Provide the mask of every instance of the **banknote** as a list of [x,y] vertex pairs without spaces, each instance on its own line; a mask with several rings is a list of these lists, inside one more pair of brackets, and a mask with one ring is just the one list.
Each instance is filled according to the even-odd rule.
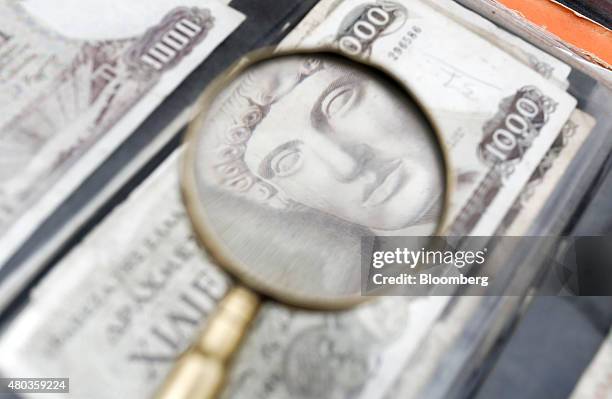
[[76,397],[99,398],[133,397],[143,398],[150,397],[171,366],[177,354],[185,349],[231,283],[225,274],[212,264],[196,244],[180,195],[177,161],[179,154],[175,153],[107,219],[34,290],[27,309],[3,335],[1,345],[0,373],[4,376],[70,376],[70,393]]
[[576,104],[576,100],[560,88],[494,45],[421,1],[379,1],[363,2],[348,0],[343,2],[301,42],[292,44],[296,47],[314,47],[331,43],[344,51],[364,58],[381,66],[407,85],[429,111],[440,132],[452,175],[451,180],[452,190],[445,230],[452,235],[488,235],[492,234],[530,176],[557,136]]
[[569,399],[587,399],[596,398],[607,399],[612,397],[612,335],[609,335],[603,342],[600,348],[591,363],[582,375]]
[[[574,110],[571,117],[564,126],[557,139],[537,168],[524,188],[519,198],[505,216],[495,235],[520,236],[530,233],[534,220],[554,193],[562,176],[595,126],[594,118],[579,110]],[[462,335],[462,325],[476,312],[478,303],[481,299],[473,297],[461,297],[456,305],[456,310],[449,313],[448,317],[429,332],[428,338],[412,355],[385,398],[418,398],[427,389],[440,384],[430,384],[433,376],[443,374],[444,363],[442,359],[455,348]],[[502,297],[499,313],[512,313],[521,306],[520,298],[515,296]],[[485,339],[481,346],[492,345],[492,341]],[[504,324],[492,323],[493,327],[503,329]],[[465,363],[461,367],[473,367]]]
[[152,3],[148,2],[95,1],[86,7],[73,0],[51,3],[38,0],[3,0],[0,4],[0,150],[0,265],[4,262],[51,212],[134,130],[157,105],[242,22],[244,15],[215,0],[188,1],[168,0]]
[[[496,234],[510,236],[522,236],[530,233],[535,218],[554,194],[560,180],[594,127],[595,121],[591,116],[579,110],[575,110],[563,128],[561,133],[524,188],[519,198],[505,217]],[[444,374],[444,358],[449,352],[457,350],[457,344],[461,339],[466,322],[477,312],[481,302],[490,298],[468,297],[459,298],[453,311],[448,313],[443,321],[439,322],[429,331],[427,339],[422,342],[417,351],[412,353],[392,387],[385,398],[420,398],[425,390],[436,386],[431,379]],[[483,342],[478,344],[480,348],[493,345],[491,338],[496,339],[494,329],[504,330],[503,314],[513,314],[523,304],[520,296],[510,295],[499,298],[500,302],[498,312],[502,315],[496,316],[502,322],[493,322],[483,338]],[[467,361],[461,367],[474,367]],[[467,341],[477,339],[474,337],[467,337]],[[441,385],[439,380],[436,385]]]

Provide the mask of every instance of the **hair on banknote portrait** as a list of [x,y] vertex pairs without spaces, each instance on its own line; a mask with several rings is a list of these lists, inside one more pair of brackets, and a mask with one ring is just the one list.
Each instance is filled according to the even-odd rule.
[[[444,164],[436,137],[421,111],[396,84],[362,66],[331,54],[288,55],[259,63],[245,71],[217,97],[201,125],[195,158],[195,178],[201,198],[207,198],[204,208],[216,230],[233,250],[251,261],[253,256],[295,263],[295,259],[310,258],[295,264],[344,265],[347,276],[359,261],[360,237],[384,234],[432,234],[441,214],[444,190]],[[358,274],[355,281],[345,277],[344,284],[358,284]],[[334,266],[339,279],[343,274],[342,267]],[[278,255],[287,249],[286,256]]]

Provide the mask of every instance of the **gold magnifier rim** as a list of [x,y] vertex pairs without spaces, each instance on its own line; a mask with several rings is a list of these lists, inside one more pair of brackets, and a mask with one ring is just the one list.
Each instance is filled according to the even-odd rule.
[[419,109],[435,135],[445,171],[444,205],[433,236],[443,235],[443,229],[446,224],[454,179],[452,177],[448,150],[441,134],[441,130],[428,109],[413,92],[408,85],[403,83],[385,68],[379,65],[339,51],[332,47],[317,47],[319,48],[280,50],[273,48],[265,48],[251,52],[237,61],[223,73],[209,84],[196,103],[183,143],[183,152],[180,164],[181,169],[180,178],[181,191],[188,215],[200,244],[216,264],[226,271],[239,282],[258,293],[292,307],[316,310],[338,310],[347,309],[375,298],[375,296],[352,295],[334,298],[319,298],[287,292],[256,280],[244,271],[249,269],[236,259],[218,237],[207,216],[196,182],[196,160],[198,133],[213,102],[224,89],[247,69],[259,63],[283,57],[299,55],[305,56],[322,55],[333,55],[372,69],[397,84]]

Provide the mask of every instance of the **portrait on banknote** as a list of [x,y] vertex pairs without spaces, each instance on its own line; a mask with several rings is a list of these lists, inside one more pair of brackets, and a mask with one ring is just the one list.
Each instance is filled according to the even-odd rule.
[[[233,248],[244,259],[276,257],[284,251],[283,262],[329,265],[339,270],[354,268],[358,261],[360,237],[383,234],[430,234],[434,231],[440,215],[444,191],[444,169],[441,152],[434,132],[418,107],[396,83],[359,65],[333,55],[312,54],[285,56],[261,62],[243,73],[219,95],[204,118],[195,162],[197,184],[211,220],[226,242],[253,242],[246,248]],[[247,230],[240,220],[260,227],[257,231]],[[270,242],[279,243],[271,254]]]

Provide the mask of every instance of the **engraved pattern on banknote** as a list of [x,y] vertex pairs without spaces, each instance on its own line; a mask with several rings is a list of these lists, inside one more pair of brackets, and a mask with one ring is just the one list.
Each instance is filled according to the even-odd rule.
[[530,200],[539,186],[543,183],[548,171],[555,166],[555,162],[566,147],[569,141],[575,134],[578,128],[578,124],[572,120],[568,120],[562,131],[538,166],[521,192],[521,193],[513,205],[508,211],[494,235],[504,235],[507,230],[523,208],[528,205]]
[[[170,12],[159,24],[149,29],[141,38],[96,42],[85,42],[69,67],[65,69],[50,87],[3,128],[0,135],[0,158],[3,167],[0,171],[0,182],[9,184],[8,188],[0,189],[0,234],[8,229],[12,223],[47,190],[87,151],[157,84],[162,74],[177,64],[199,43],[205,38],[214,25],[214,20],[209,9],[180,7]],[[21,172],[27,169],[46,144],[59,133],[66,143],[70,143],[54,153],[43,168],[39,167],[31,171],[33,177],[27,181],[20,181]]]
[[126,63],[137,71],[150,71],[163,72],[178,64],[184,57],[190,53],[197,44],[203,41],[214,25],[214,19],[209,9],[180,7],[168,14],[158,26],[149,29],[127,52],[125,57]]
[[[116,121],[155,84],[155,80],[145,81],[130,80],[126,73],[125,66],[119,62],[120,53],[125,43],[108,43],[83,44],[79,53],[68,68],[60,75],[46,92],[42,94],[2,129],[0,150],[4,159],[3,172],[0,178],[3,183],[9,183],[9,189],[0,191],[0,199],[4,207],[8,207],[12,211],[0,218],[0,232],[6,230],[15,219],[36,200],[37,195],[48,189],[64,171],[75,163],[79,156],[94,144],[97,138]],[[51,139],[60,133],[70,145],[57,152],[47,162],[47,167],[34,171],[36,175],[32,180],[36,180],[39,184],[24,184],[18,181],[22,172],[29,167],[34,159]]]
[[478,222],[487,208],[488,204],[497,196],[507,180],[512,176],[516,166],[523,158],[549,119],[551,114],[555,112],[557,104],[554,100],[542,94],[540,90],[532,86],[522,87],[514,96],[502,100],[496,115],[483,126],[483,138],[477,150],[479,157],[490,169],[469,199],[449,229],[451,235],[461,236],[470,232]]
[[543,95],[537,87],[523,87],[511,98],[504,98],[500,104],[498,113],[483,126],[484,137],[478,148],[479,157],[492,167],[502,168],[504,177],[512,174],[515,165],[524,157],[525,153],[533,144],[535,139],[549,119],[550,115],[555,111],[557,105],[553,99]]
[[386,0],[379,0],[374,4],[367,4],[359,6],[347,14],[345,18],[339,26],[339,31],[334,41],[335,41],[341,50],[349,54],[356,55],[369,56],[374,42],[378,39],[392,34],[400,30],[406,23],[408,19],[408,10],[400,4]]
[[403,339],[409,330],[416,329],[409,306],[419,299],[398,297],[372,302],[353,311],[332,314],[295,311],[273,304],[264,305],[255,326],[237,360],[225,397],[278,398],[288,397],[304,399],[318,399],[322,397],[336,399],[346,399],[359,396],[368,382],[383,372],[384,352]]
[[318,325],[300,331],[289,345],[284,357],[283,378],[292,397],[306,398],[335,397],[349,397],[360,389],[367,379],[372,367],[372,362],[362,345],[358,342],[346,331],[339,331],[324,325]]

